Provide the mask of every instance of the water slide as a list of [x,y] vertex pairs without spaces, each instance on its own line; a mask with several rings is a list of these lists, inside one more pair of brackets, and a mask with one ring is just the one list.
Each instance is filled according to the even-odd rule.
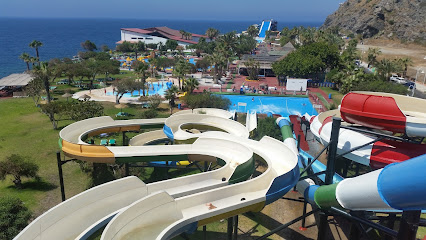
[[390,164],[381,169],[352,178],[348,178],[338,183],[322,186],[318,186],[308,181],[300,181],[297,185],[298,191],[303,194],[310,203],[316,205],[321,208],[337,207],[352,210],[369,210],[373,211],[384,210],[426,210],[426,189],[424,185],[426,178],[424,171],[426,167],[426,154],[403,162]]
[[[279,141],[266,137],[259,141],[249,140],[247,128],[236,122],[228,119],[229,115],[219,111],[210,111],[211,115],[200,109],[199,114],[187,113],[176,114],[167,119],[115,121],[108,117],[93,118],[72,124],[61,131],[59,143],[65,155],[87,161],[107,163],[123,163],[128,162],[162,160],[222,161],[225,165],[220,169],[204,173],[149,184],[145,184],[135,177],[121,179],[88,190],[54,207],[36,219],[14,239],[84,239],[92,233],[112,220],[104,231],[102,239],[114,239],[125,237],[143,239],[166,239],[199,226],[247,211],[259,211],[265,205],[278,199],[296,184],[298,177],[297,158],[295,154]],[[88,137],[102,133],[155,127],[164,126],[164,133],[172,140],[192,143],[190,144],[159,146],[100,146],[90,145],[84,142]],[[254,153],[268,163],[268,169],[260,176],[244,182],[254,171]],[[133,139],[135,143],[139,141],[146,143],[164,136],[156,132],[150,140]],[[202,132],[191,131],[194,127],[201,128]]]
[[249,132],[251,132],[255,129],[257,128],[257,115],[256,111],[252,111],[251,114],[248,110],[247,112],[246,119],[246,126]]
[[[417,157],[401,163],[395,163],[388,165],[383,168],[357,177],[344,179],[336,173],[333,177],[333,185],[318,186],[310,179],[306,179],[298,182],[297,189],[304,197],[310,203],[321,208],[337,207],[352,210],[386,211],[405,210],[426,210],[426,188],[423,187],[426,180],[426,175],[423,173],[426,166],[426,154]],[[293,145],[293,149],[297,148],[288,119],[284,118],[278,118],[276,122],[282,131],[283,141],[289,145]],[[324,171],[326,167],[321,163],[317,161],[312,166],[314,173]],[[306,161],[310,155],[302,151],[299,160]],[[319,176],[324,182],[324,174]]]
[[[421,123],[426,119],[426,114],[418,111],[426,111],[420,106],[426,106],[426,100],[390,94],[375,93],[358,92],[354,93],[350,93],[344,96],[340,110],[331,110],[312,117],[305,113],[305,118],[311,122],[311,131],[318,140],[324,145],[328,143],[331,135],[332,117],[341,117],[346,121],[351,122],[342,122],[343,125],[349,125],[352,123],[360,124],[369,127],[373,127],[377,129],[397,132],[399,131],[391,126],[402,125],[402,119],[397,119],[392,116],[396,105],[387,103],[398,103],[399,108],[404,110],[406,116],[404,122],[406,124],[407,134],[421,136],[426,126]],[[338,153],[342,153],[354,148],[371,143],[344,156],[349,159],[376,169],[381,168],[391,163],[404,161],[425,154],[426,152],[426,144],[420,144],[386,140],[382,140],[372,143],[377,137],[342,128],[339,133]],[[410,98],[414,105],[418,106],[408,107]],[[416,132],[412,129],[418,129]]]
[[266,31],[270,30],[271,26],[271,21],[263,21],[258,35],[259,38],[265,38],[266,36]]

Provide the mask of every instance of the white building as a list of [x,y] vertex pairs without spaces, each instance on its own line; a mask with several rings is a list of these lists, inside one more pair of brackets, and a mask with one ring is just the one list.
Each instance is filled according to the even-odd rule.
[[189,39],[183,38],[179,30],[171,29],[167,27],[155,27],[151,28],[142,29],[136,28],[121,28],[121,40],[116,44],[120,44],[125,41],[132,42],[136,42],[141,41],[147,44],[152,43],[157,44],[161,42],[165,44],[168,39],[177,40],[178,44],[185,47],[185,46],[193,44],[197,44],[199,39],[203,37],[207,39],[207,36],[192,33],[192,35]]

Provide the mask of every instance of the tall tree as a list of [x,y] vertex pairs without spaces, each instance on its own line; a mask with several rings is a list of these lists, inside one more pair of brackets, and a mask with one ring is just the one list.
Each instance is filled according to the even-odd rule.
[[143,96],[145,96],[146,83],[146,79],[148,74],[147,72],[149,68],[149,67],[145,62],[135,61],[133,65],[132,63],[132,66],[134,70],[138,75],[140,78],[141,85],[143,92]]
[[259,76],[258,78],[259,72],[259,67],[260,65],[258,61],[256,61],[252,58],[248,58],[246,62],[245,63],[249,76],[249,79],[252,80],[259,80]]
[[18,57],[25,62],[27,66],[27,71],[30,71],[29,63],[30,61],[30,55],[27,53],[25,52],[23,53]]
[[173,85],[168,89],[167,89],[165,93],[165,97],[169,102],[170,114],[174,113],[173,112],[173,108],[175,107],[175,101],[176,95],[179,90],[175,85]]
[[197,88],[198,88],[199,84],[198,80],[192,77],[188,77],[190,78],[185,79],[185,87],[186,91],[190,94]]
[[190,68],[189,63],[185,60],[181,58],[178,61],[174,67],[173,71],[173,75],[177,77],[178,79],[179,85],[179,89],[182,89],[181,79],[182,81],[188,72],[189,74]]
[[398,70],[398,63],[395,61],[390,60],[385,58],[386,59],[383,59],[378,63],[377,68],[379,75],[385,80],[389,80],[391,73],[392,73]]
[[184,39],[186,32],[185,30],[179,30],[180,35],[181,33],[181,38]]
[[37,78],[33,78],[28,84],[25,88],[25,92],[33,99],[35,106],[37,106],[39,102],[41,94],[41,92],[43,89],[43,82],[41,79]]
[[91,42],[90,40],[86,40],[86,41],[81,43],[81,47],[87,51],[93,52],[91,51],[97,50],[97,45],[96,47],[95,43]]
[[403,71],[403,77],[405,78],[407,75],[408,67],[413,65],[413,62],[411,58],[407,57],[403,58],[397,59],[397,62],[400,64]]
[[247,30],[247,34],[253,38],[257,36],[259,31],[254,25],[250,25],[252,26],[249,26]]
[[19,198],[6,195],[0,197],[0,239],[12,239],[22,231],[28,224],[28,222],[31,218],[31,212]]
[[29,45],[29,47],[34,48],[36,52],[37,63],[38,62],[40,61],[39,52],[39,47],[42,47],[43,45],[43,43],[42,42],[37,40],[33,40]]
[[218,30],[214,28],[208,28],[205,34],[206,34],[206,35],[210,40],[211,41],[217,37],[219,36],[219,30]]
[[137,42],[132,44],[132,48],[135,53],[135,60],[137,60],[138,56],[138,52],[142,52],[146,50],[146,48],[144,42],[139,41]]
[[225,50],[219,45],[214,49],[217,49],[213,54],[208,56],[208,61],[214,66],[213,71],[213,79],[215,84],[218,84],[218,80],[222,77],[223,72],[223,68],[225,67],[227,63],[227,59],[224,53]]
[[165,46],[166,48],[171,50],[172,51],[176,50],[177,46],[178,46],[178,42],[175,40],[168,39],[165,44]]
[[377,62],[377,56],[381,54],[381,52],[379,48],[369,48],[367,52],[368,68],[372,65],[376,64]]
[[32,72],[33,77],[39,79],[43,82],[47,96],[47,103],[50,103],[51,99],[50,92],[50,81],[56,79],[57,76],[55,72],[54,66],[49,66],[48,62],[41,62],[40,65],[35,67]]

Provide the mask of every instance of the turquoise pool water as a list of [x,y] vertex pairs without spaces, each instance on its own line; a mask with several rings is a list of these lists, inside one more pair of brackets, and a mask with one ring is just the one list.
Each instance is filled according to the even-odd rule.
[[[236,110],[239,112],[256,111],[257,113],[272,114],[279,114],[284,117],[291,115],[302,115],[306,113],[313,115],[318,115],[317,111],[313,107],[308,98],[286,97],[255,96],[235,95],[221,95],[222,97],[230,99],[232,104],[229,110]],[[241,102],[247,104],[246,106],[241,106]]]
[[[149,88],[148,95],[151,95],[158,94],[162,96],[164,96],[165,91],[169,88],[170,84],[171,86],[172,84],[168,82],[163,82],[163,84],[160,82],[149,83]],[[136,89],[133,93],[133,97],[139,97],[141,94],[142,96],[142,90],[138,91]],[[125,97],[132,97],[132,94],[130,93],[126,93],[122,96]],[[113,92],[107,92],[106,95],[109,96],[113,95]],[[114,95],[118,94],[115,91]]]

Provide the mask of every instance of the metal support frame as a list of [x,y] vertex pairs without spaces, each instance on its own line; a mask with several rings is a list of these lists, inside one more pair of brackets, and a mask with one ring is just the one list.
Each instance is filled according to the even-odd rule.
[[[329,185],[333,183],[333,178],[335,171],[335,162],[336,158],[337,148],[339,133],[341,122],[340,118],[333,117],[332,124],[332,128],[330,140],[329,145],[329,151],[328,155],[326,172],[324,184]],[[319,217],[318,234],[318,240],[323,240],[327,239],[328,217],[328,212],[323,212]]]
[[237,215],[233,217],[234,219],[234,229],[233,236],[233,240],[237,240],[238,234],[238,215]]
[[417,231],[419,224],[421,212],[420,210],[416,210],[414,211],[403,211],[402,218],[400,224],[400,228],[397,237],[398,240],[415,240],[416,238]]
[[316,209],[315,209],[305,215],[299,217],[287,223],[276,228],[272,230],[268,233],[256,239],[256,240],[260,240],[265,239],[270,236],[288,227],[297,222],[302,220],[302,219],[307,217],[321,210],[318,208]]
[[233,217],[229,217],[227,220],[227,240],[232,240],[233,232]]
[[72,160],[68,160],[62,161],[61,159],[61,155],[60,151],[57,151],[56,157],[57,155],[57,161],[59,177],[61,193],[61,197],[62,201],[65,201],[66,199],[65,194],[64,183],[63,176],[62,165]]

